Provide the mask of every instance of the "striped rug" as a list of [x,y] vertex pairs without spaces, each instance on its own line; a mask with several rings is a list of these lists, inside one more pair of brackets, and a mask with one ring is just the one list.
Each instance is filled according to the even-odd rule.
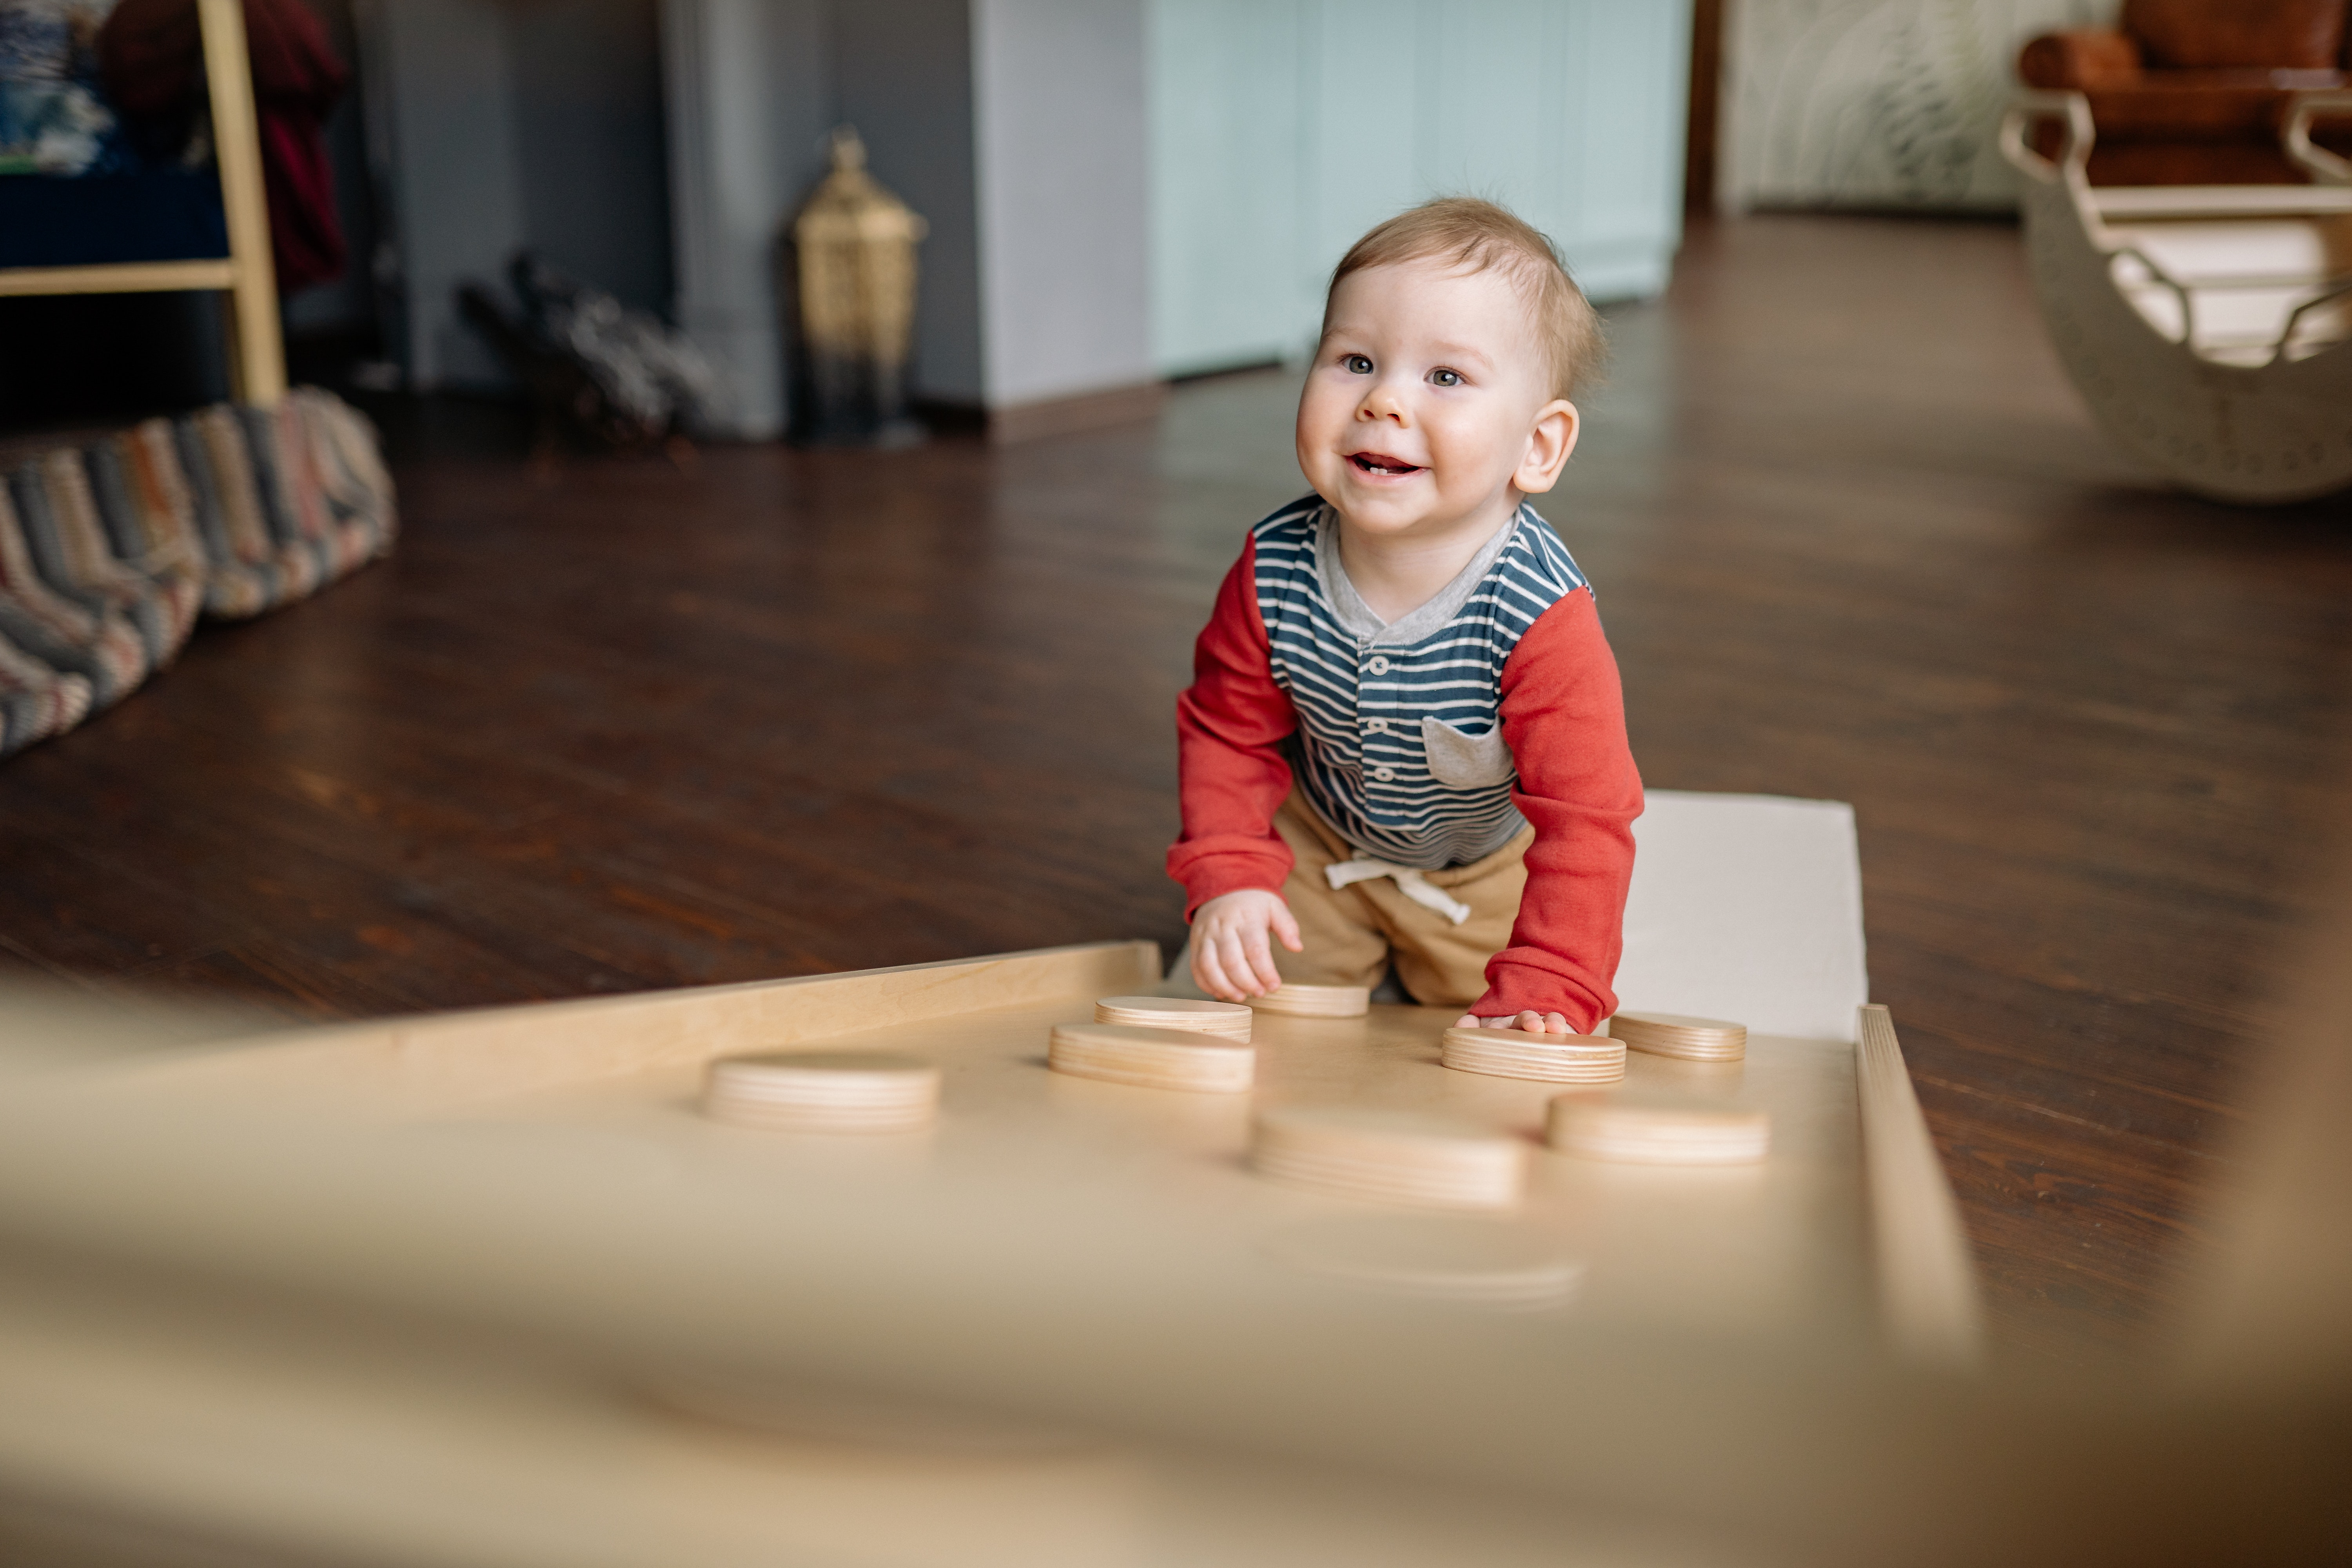
[[300,387],[272,409],[222,405],[14,459],[0,469],[0,756],[64,731],[121,698],[176,658],[200,616],[246,619],[305,596],[389,551],[397,531],[392,485],[369,421],[330,392]]

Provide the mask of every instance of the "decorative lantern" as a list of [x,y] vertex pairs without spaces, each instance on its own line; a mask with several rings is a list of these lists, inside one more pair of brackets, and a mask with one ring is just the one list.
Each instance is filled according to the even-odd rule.
[[919,428],[907,416],[907,384],[917,286],[916,245],[927,235],[927,222],[866,174],[865,147],[854,130],[844,125],[831,138],[831,169],[791,227],[797,261],[797,298],[805,391],[801,425],[803,438],[817,442],[898,445],[919,438]]

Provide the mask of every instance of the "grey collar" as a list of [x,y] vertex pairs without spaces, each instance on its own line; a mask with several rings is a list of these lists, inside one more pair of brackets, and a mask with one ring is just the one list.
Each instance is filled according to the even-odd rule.
[[1328,504],[1318,513],[1316,562],[1324,592],[1342,629],[1362,645],[1409,646],[1420,642],[1449,623],[1468,601],[1516,533],[1520,516],[1517,510],[1453,579],[1433,597],[1391,624],[1381,621],[1366,605],[1346,574],[1340,560],[1337,515]]

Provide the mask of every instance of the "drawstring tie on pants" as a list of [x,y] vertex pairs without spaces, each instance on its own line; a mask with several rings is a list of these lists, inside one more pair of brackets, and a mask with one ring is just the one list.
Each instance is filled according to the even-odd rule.
[[1456,900],[1427,880],[1423,871],[1359,856],[1354,859],[1334,862],[1324,868],[1329,887],[1336,891],[1364,880],[1391,878],[1406,899],[1440,915],[1454,925],[1463,924],[1474,913],[1470,906]]

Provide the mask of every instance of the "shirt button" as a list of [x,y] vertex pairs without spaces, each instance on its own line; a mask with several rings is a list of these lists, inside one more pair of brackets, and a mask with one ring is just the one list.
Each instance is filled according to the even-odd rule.
[[1392,768],[1383,765],[1372,770],[1371,776],[1374,780],[1383,783],[1392,782],[1395,775]]
[[1367,668],[1370,673],[1377,676],[1386,674],[1391,667],[1385,656],[1374,656],[1369,662]]
[[1371,733],[1386,733],[1388,721],[1385,718],[1372,717],[1365,720],[1365,729]]

